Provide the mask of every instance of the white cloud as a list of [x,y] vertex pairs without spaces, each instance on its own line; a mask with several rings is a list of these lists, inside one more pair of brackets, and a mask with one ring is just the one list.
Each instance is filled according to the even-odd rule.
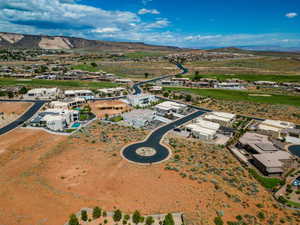
[[146,5],[154,0],[142,0],[142,2],[145,6]]
[[150,14],[156,14],[156,15],[161,13],[157,10],[155,9],[148,9],[142,8],[144,9],[140,9],[138,13],[139,15]]
[[298,14],[294,12],[289,12],[291,13],[287,13],[285,16],[288,18],[293,18],[298,16]]
[[160,19],[152,23],[148,24],[143,27],[146,29],[154,29],[167,27],[170,23],[168,19],[164,18],[162,19]]
[[99,28],[92,30],[92,32],[99,33],[114,33],[120,31],[120,29],[113,27],[107,27],[105,28]]

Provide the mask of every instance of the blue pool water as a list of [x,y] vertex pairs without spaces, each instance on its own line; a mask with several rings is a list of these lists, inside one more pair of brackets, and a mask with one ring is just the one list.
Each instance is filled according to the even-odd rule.
[[72,126],[72,128],[77,128],[81,126],[81,124],[79,123],[74,123]]
[[288,148],[291,153],[299,157],[300,157],[300,145],[293,145]]

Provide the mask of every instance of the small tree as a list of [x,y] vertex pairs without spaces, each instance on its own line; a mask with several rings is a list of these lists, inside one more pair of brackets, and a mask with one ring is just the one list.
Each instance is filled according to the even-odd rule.
[[192,100],[192,96],[190,95],[186,95],[185,99],[188,103],[189,102]]
[[67,224],[72,225],[79,225],[79,222],[75,214],[71,214],[73,215],[70,215],[69,223]]
[[87,211],[86,210],[82,210],[81,213],[81,220],[85,221],[89,220],[88,219]]
[[147,73],[144,73],[145,78],[147,79],[149,77],[149,73],[145,72]]
[[221,217],[219,216],[217,217],[215,217],[214,222],[216,225],[223,225],[224,223]]
[[93,67],[97,67],[98,65],[94,62],[92,62],[91,65]]
[[138,224],[140,221],[141,216],[139,212],[139,211],[136,210],[133,215],[132,217],[132,221],[136,224]]
[[163,222],[163,225],[174,225],[175,224],[172,214],[171,215],[170,213],[166,215]]
[[151,225],[155,222],[154,221],[153,217],[149,216],[146,218],[146,225]]
[[101,209],[99,207],[95,207],[93,210],[93,219],[97,219],[97,218],[101,217]]
[[119,210],[117,210],[114,212],[113,219],[115,222],[119,222],[122,218],[122,212]]

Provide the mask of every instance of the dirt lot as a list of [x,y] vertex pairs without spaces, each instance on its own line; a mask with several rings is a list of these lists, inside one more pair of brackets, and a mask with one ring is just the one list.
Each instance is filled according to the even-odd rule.
[[[113,100],[115,101],[102,101],[90,102],[89,104],[91,108],[93,113],[97,115],[98,118],[104,118],[106,114],[107,115],[110,116],[120,114],[120,113],[128,111],[130,108],[127,104],[121,101]],[[112,109],[108,109],[100,110],[99,107],[106,107],[104,108],[115,107],[113,106],[118,106],[118,108]]]
[[31,105],[31,103],[19,102],[0,102],[0,127],[2,127],[18,118],[18,117],[26,111]]
[[[264,211],[266,218],[257,224],[264,224],[269,220],[276,220],[274,224],[278,224],[278,219],[287,217],[291,213],[274,208],[273,204],[278,207],[269,194],[254,181],[248,174],[246,170],[240,169],[240,164],[224,149],[213,149],[195,142],[180,139],[172,140],[174,155],[180,154],[180,162],[172,159],[164,164],[148,166],[140,166],[129,163],[121,158],[119,152],[124,145],[143,139],[147,135],[146,131],[114,125],[104,125],[99,122],[94,122],[90,127],[70,137],[56,136],[40,131],[19,129],[0,137],[0,148],[2,152],[0,156],[0,223],[7,225],[22,225],[35,224],[46,225],[63,224],[71,213],[75,213],[83,207],[93,207],[97,205],[109,212],[118,208],[127,213],[132,213],[136,208],[143,214],[153,214],[171,212],[184,212],[191,223],[196,224],[212,224],[217,213],[224,213],[223,221],[232,220],[238,215],[255,217],[259,211]],[[222,177],[238,180],[232,184],[228,181],[223,180]],[[190,170],[197,165],[202,165],[198,171]],[[260,209],[255,205],[262,202],[264,207]],[[169,167],[179,167],[178,171],[167,169]],[[296,224],[295,218],[290,218],[293,222],[288,224]],[[249,187],[255,195],[249,195]],[[220,169],[222,173],[216,172],[216,168]],[[186,178],[180,173],[187,173]]]

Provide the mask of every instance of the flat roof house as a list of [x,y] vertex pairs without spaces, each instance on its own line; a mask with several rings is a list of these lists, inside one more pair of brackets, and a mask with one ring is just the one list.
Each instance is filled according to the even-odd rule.
[[188,107],[187,105],[181,104],[174,102],[170,101],[166,101],[159,104],[154,107],[155,110],[157,115],[162,116],[163,116],[174,113],[179,114],[184,112]]
[[151,122],[155,120],[155,112],[151,110],[145,109],[137,109],[139,110],[134,110],[130,112],[126,113],[123,114],[123,118],[125,122],[136,128],[140,128],[145,127],[150,124],[151,124]]
[[243,148],[252,153],[257,154],[263,154],[263,153],[279,151],[279,149],[271,140],[270,141],[268,136],[255,133],[251,132],[247,132],[239,139],[239,143]]
[[97,90],[102,94],[107,95],[121,95],[121,92],[126,90],[126,89],[121,87],[117,87],[115,88],[105,88]]
[[282,133],[280,132],[284,129],[292,128],[295,128],[295,124],[290,122],[281,121],[277,120],[265,120],[259,124],[257,128],[261,130],[268,131],[272,131],[278,133]]
[[57,98],[60,92],[61,91],[57,88],[40,88],[36,89],[32,89],[27,92],[23,97],[25,98],[23,99],[33,100],[37,99],[44,100],[48,100],[52,99],[53,100]]
[[144,94],[141,94],[137,95],[129,95],[128,94],[127,99],[129,103],[129,104],[135,107],[144,107],[148,106],[152,103],[157,101],[156,97],[153,95]]
[[275,151],[277,152],[258,154],[254,154],[253,157],[253,164],[265,175],[280,175],[284,173],[285,167],[292,167],[295,162],[295,160],[291,154],[285,151]]
[[85,99],[85,100],[89,100],[94,98],[94,93],[92,91],[88,90],[66,90],[64,93],[65,97],[70,98],[81,97]]
[[223,82],[219,83],[216,83],[214,86],[214,88],[225,89],[243,89],[245,88],[245,84],[240,83],[236,82],[235,83],[233,82],[227,83],[229,82]]
[[38,114],[35,118],[30,121],[31,126],[42,127],[46,127],[50,130],[57,131],[64,131],[65,127],[66,129],[71,123],[79,120],[79,112],[75,110],[55,109],[47,109],[47,110]]
[[50,102],[49,106],[52,108],[63,109],[70,109],[75,107],[79,107],[85,104],[86,102],[87,101],[83,98],[76,97],[73,99],[69,99],[62,101],[54,101]]
[[213,122],[207,121],[201,119],[197,119],[196,122],[196,123],[189,124],[185,126],[186,130],[191,132],[192,135],[196,138],[206,141],[210,141],[214,139],[215,139],[218,129],[219,131],[220,125],[218,124]]
[[236,115],[234,114],[223,112],[217,112],[213,111],[215,112],[208,113],[204,115],[204,118],[208,120],[224,122],[225,123],[230,123],[234,121],[236,117]]

